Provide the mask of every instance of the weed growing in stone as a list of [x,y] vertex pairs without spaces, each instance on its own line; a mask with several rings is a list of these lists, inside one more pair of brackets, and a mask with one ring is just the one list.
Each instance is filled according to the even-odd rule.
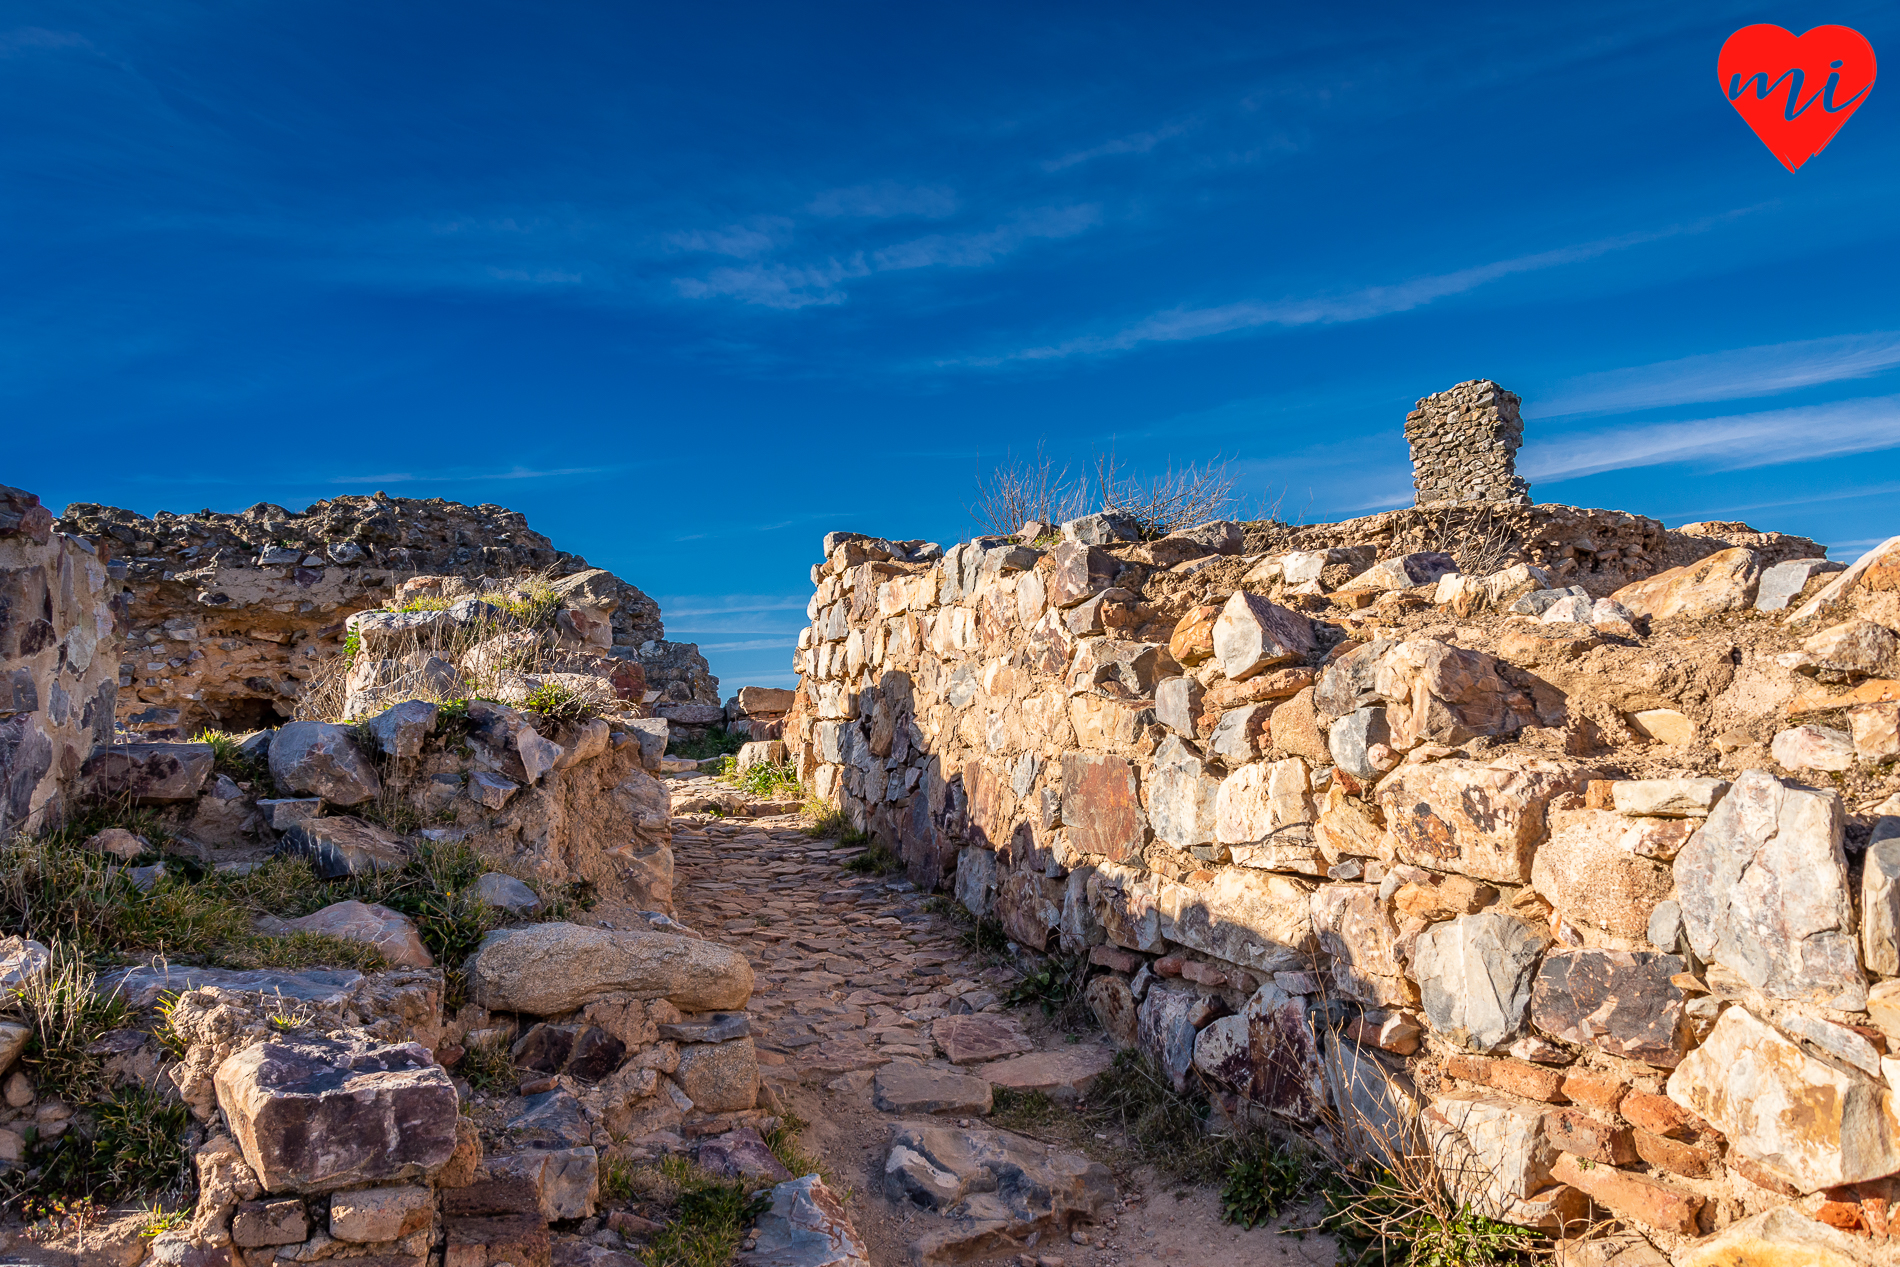
[[1252,1229],[1274,1218],[1285,1203],[1297,1197],[1306,1187],[1309,1173],[1296,1154],[1284,1147],[1261,1146],[1237,1158],[1230,1164],[1221,1193],[1223,1221]]
[[64,942],[50,942],[51,957],[44,971],[30,977],[14,996],[31,1033],[20,1061],[37,1086],[67,1100],[85,1100],[96,1090],[104,1060],[91,1049],[105,1033],[124,1025],[129,1010],[118,993],[98,991],[95,971]]
[[1040,1007],[1046,1017],[1071,1030],[1093,1026],[1093,1015],[1083,1000],[1089,966],[1086,955],[1058,955],[1046,957],[1025,972],[1006,994],[1006,1001],[1011,1005],[1033,1004]]
[[669,739],[667,755],[693,760],[703,760],[714,757],[735,754],[748,740],[747,736],[718,727],[712,727],[697,737]]
[[190,1163],[184,1142],[189,1113],[182,1101],[170,1101],[155,1091],[137,1087],[117,1089],[109,1099],[88,1106],[85,1121],[55,1140],[35,1142],[29,1168],[30,1182],[37,1191],[116,1202],[127,1198],[152,1196],[182,1198],[191,1192]]
[[[246,752],[241,747],[241,739],[226,732],[207,729],[194,736],[193,742],[208,744],[213,750],[215,772],[227,775],[237,781],[252,782],[268,779],[268,760],[263,756]],[[274,789],[274,785],[266,782],[260,796]]]
[[751,1197],[746,1183],[715,1179],[680,1158],[670,1157],[661,1162],[662,1191],[671,1190],[666,1226],[652,1238],[645,1260],[647,1267],[727,1267],[743,1239],[745,1227],[769,1206],[769,1197]]
[[802,830],[807,837],[814,839],[841,838],[852,830],[848,819],[839,807],[830,805],[816,805],[808,810],[809,820]]
[[617,1204],[631,1199],[635,1192],[633,1163],[618,1155],[608,1153],[600,1157],[598,1169],[599,1197],[603,1204]]
[[780,1124],[762,1137],[776,1159],[795,1177],[816,1173],[828,1184],[832,1182],[831,1172],[823,1163],[800,1148],[797,1136],[809,1123],[794,1113],[788,1111],[780,1118]]
[[593,716],[596,710],[592,702],[573,689],[559,682],[545,682],[528,694],[521,706],[551,719],[579,722]]
[[737,771],[735,758],[727,758],[719,774],[721,781],[761,799],[774,799],[782,797],[803,798],[804,792],[792,763],[757,763],[743,771]]
[[[843,863],[843,869],[857,874],[876,875],[891,875],[905,870],[904,861],[881,841],[871,839],[864,851]],[[857,843],[849,839],[850,835],[857,835],[864,839],[861,833],[852,833],[840,841],[841,847]]]
[[477,1091],[496,1094],[512,1094],[518,1085],[519,1079],[506,1041],[499,1039],[469,1046],[455,1070]]

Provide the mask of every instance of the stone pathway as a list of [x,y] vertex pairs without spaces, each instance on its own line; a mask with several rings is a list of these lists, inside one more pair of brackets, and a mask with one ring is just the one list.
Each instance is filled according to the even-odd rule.
[[[912,1263],[914,1245],[958,1236],[956,1221],[885,1197],[885,1165],[901,1123],[956,1129],[960,1139],[983,1135],[992,1082],[1073,1097],[1073,1082],[1107,1066],[1114,1051],[1100,1034],[1080,1044],[1042,1025],[1040,1016],[1007,1013],[1000,999],[1016,975],[1006,966],[988,966],[959,942],[959,922],[924,909],[926,897],[901,877],[859,876],[841,866],[859,851],[807,838],[796,814],[744,820],[681,813],[672,820],[678,917],[702,935],[745,950],[757,975],[748,1013],[770,1102],[807,1120],[800,1144],[829,1168],[877,1267]],[[960,1263],[1078,1267],[1237,1267],[1242,1263],[1331,1264],[1331,1240],[1247,1232],[1219,1223],[1217,1195],[1165,1183],[1144,1170],[1116,1181],[1099,1164],[1073,1176],[1071,1210],[1091,1201],[1099,1217],[1079,1223],[1073,1237],[1058,1232],[945,1249]],[[1033,1142],[1053,1165],[1065,1159],[1052,1144]],[[1075,1169],[1087,1159],[1065,1155]]]

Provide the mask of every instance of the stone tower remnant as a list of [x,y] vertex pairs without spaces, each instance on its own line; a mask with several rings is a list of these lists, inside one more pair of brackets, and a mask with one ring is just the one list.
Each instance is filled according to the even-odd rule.
[[1415,504],[1421,508],[1485,502],[1530,505],[1529,485],[1515,473],[1514,456],[1522,441],[1523,425],[1519,412],[1520,398],[1489,380],[1472,380],[1419,400],[1404,425],[1414,469]]

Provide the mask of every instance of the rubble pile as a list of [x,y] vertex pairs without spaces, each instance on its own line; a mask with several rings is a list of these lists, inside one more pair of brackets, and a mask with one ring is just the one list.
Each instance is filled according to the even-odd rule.
[[206,728],[243,732],[289,720],[323,661],[343,653],[347,616],[390,605],[410,578],[438,576],[467,589],[501,588],[508,577],[551,576],[575,599],[603,612],[612,632],[599,652],[637,664],[658,708],[718,705],[718,685],[694,646],[667,642],[657,602],[530,529],[523,515],[492,504],[472,507],[439,499],[393,498],[379,494],[318,501],[299,513],[263,502],[239,514],[159,512],[149,518],[124,509],[84,503],[72,504],[54,525],[70,542],[88,544],[123,595],[125,652],[118,682],[120,727],[156,739],[182,739]]

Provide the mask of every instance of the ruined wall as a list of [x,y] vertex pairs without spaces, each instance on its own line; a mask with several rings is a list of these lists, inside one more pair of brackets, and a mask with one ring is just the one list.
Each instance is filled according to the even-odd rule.
[[844,533],[830,538],[794,663],[803,677],[783,737],[806,785],[897,851],[920,886],[945,889],[1029,950],[1089,957],[1088,999],[1111,1034],[1211,1092],[1219,1114],[1307,1123],[1352,1103],[1368,1128],[1418,1129],[1474,1208],[1521,1224],[1579,1229],[1593,1202],[1672,1252],[1750,1217],[1881,1232],[1899,1171],[1900,917],[1900,538],[1876,561],[1840,572],[1811,543],[1723,523],[1684,532],[1616,512],[1519,507],[1490,575],[1461,574],[1451,553],[1387,548],[1434,520],[1420,511],[1300,530],[1301,549],[1242,553],[1288,533],[1276,525],[1227,525],[1157,542],[1117,541],[1100,523],[1067,525],[1056,548],[982,537],[927,563]]
[[0,485],[0,836],[17,829],[32,831],[59,816],[83,764],[97,744],[110,743],[119,672],[120,636],[114,586],[91,544],[55,531],[53,517],[34,494]]
[[1489,380],[1472,380],[1420,399],[1404,423],[1415,472],[1416,504],[1423,507],[1482,502],[1530,504],[1528,484],[1515,474],[1514,459],[1523,437],[1519,397]]
[[[319,500],[301,513],[263,502],[239,514],[160,512],[149,518],[122,509],[79,502],[68,507],[59,529],[90,541],[126,594],[127,634],[118,710],[120,726],[150,738],[180,738],[206,726],[240,732],[290,718],[319,660],[340,653],[347,616],[391,604],[403,579],[420,575],[495,579],[540,572],[571,578],[590,569],[583,558],[555,549],[548,538],[528,528],[524,515],[498,506],[379,496]],[[690,644],[666,643],[658,603],[609,573],[598,572],[595,600],[612,609],[612,654],[641,662],[649,687],[675,703],[717,704],[720,695],[704,660]]]

